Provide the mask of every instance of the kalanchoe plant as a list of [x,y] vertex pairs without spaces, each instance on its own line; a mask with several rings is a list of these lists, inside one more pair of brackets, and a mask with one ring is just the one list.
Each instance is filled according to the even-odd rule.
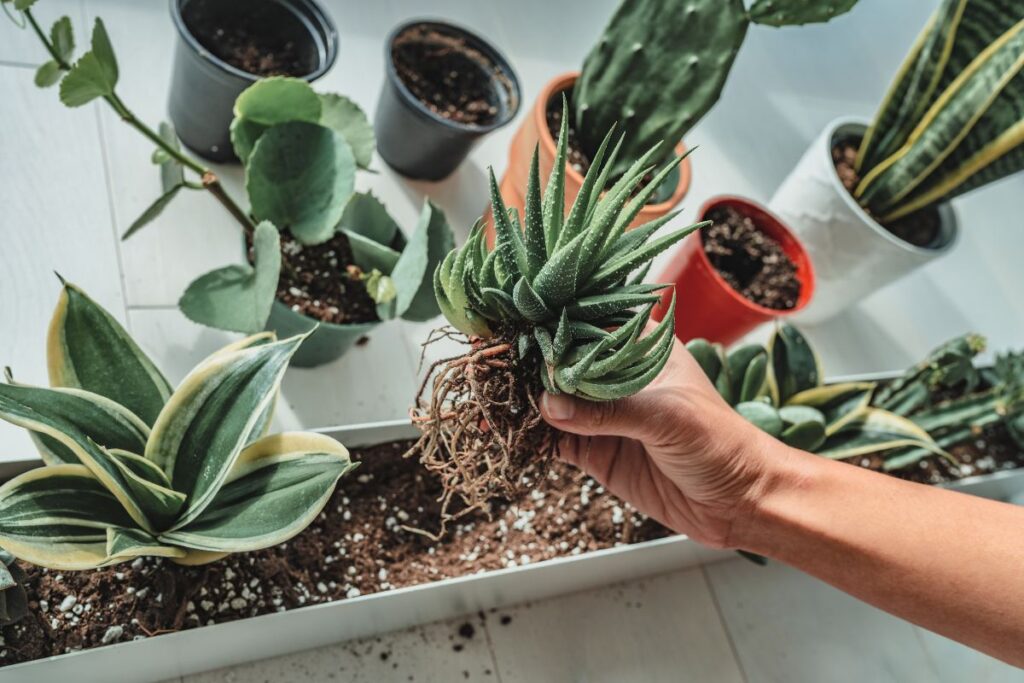
[[852,194],[883,224],[992,182],[1024,168],[1024,21],[1020,3],[1006,0],[943,0],[912,48],[894,80],[861,144],[856,162],[861,181]]
[[282,376],[301,337],[275,341],[271,333],[261,333],[225,347],[202,362],[174,390],[116,320],[73,285],[65,284],[48,333],[47,352],[52,389],[14,383],[0,384],[0,418],[29,430],[46,465],[11,479],[0,488],[0,547],[22,560],[45,567],[67,570],[94,568],[142,556],[161,556],[183,564],[208,562],[232,552],[256,550],[286,541],[307,526],[322,509],[339,478],[354,467],[345,448],[333,439],[312,433],[288,433],[266,436]]
[[836,459],[912,445],[940,452],[926,432],[909,420],[870,404],[876,385],[871,382],[851,382],[826,385],[818,358],[798,329],[782,323],[777,328],[767,347],[755,344],[741,345],[726,354],[721,347],[700,339],[689,342],[687,347],[719,392],[741,415],[764,431],[795,447]]
[[828,21],[852,8],[857,0],[755,0],[747,10],[741,0],[626,0],[619,6],[596,45],[587,56],[573,94],[574,127],[587,154],[596,152],[604,132],[617,122],[628,133],[618,162],[609,169],[612,179],[622,175],[632,161],[657,143],[663,143],[650,162],[656,165],[673,153],[674,147],[718,100],[751,22],[776,27]]
[[571,210],[564,216],[565,161],[567,150],[567,118],[563,116],[556,160],[545,193],[541,193],[537,153],[533,156],[523,220],[504,205],[492,172],[490,190],[497,236],[494,250],[488,249],[482,224],[478,224],[463,247],[449,253],[434,275],[435,295],[446,318],[472,345],[466,356],[436,365],[425,382],[433,382],[413,414],[424,433],[414,450],[428,467],[441,473],[448,493],[456,492],[472,505],[479,505],[495,494],[518,488],[524,469],[554,453],[554,436],[540,417],[536,402],[542,390],[572,394],[587,400],[611,400],[635,393],[654,379],[666,362],[673,344],[673,313],[646,334],[642,333],[663,286],[640,283],[652,258],[704,224],[686,226],[653,240],[656,231],[676,215],[671,214],[627,232],[627,228],[659,183],[680,161],[675,159],[641,190],[636,191],[658,152],[653,148],[633,163],[623,177],[602,193],[622,142],[609,150],[610,132],[601,145]]
[[240,224],[252,249],[251,263],[234,264],[206,273],[190,284],[179,303],[184,314],[198,323],[249,334],[266,328],[282,272],[298,276],[290,264],[278,232],[286,230],[299,247],[321,245],[341,231],[361,244],[354,248],[359,256],[355,264],[339,263],[335,277],[365,283],[381,320],[397,317],[424,321],[440,313],[431,295],[430,273],[454,242],[442,211],[426,201],[416,231],[406,243],[394,221],[376,198],[354,192],[356,170],[369,167],[375,147],[374,131],[364,112],[353,101],[341,95],[316,93],[303,79],[277,77],[257,81],[239,96],[231,129],[232,146],[244,166],[249,213],[233,200],[212,171],[182,152],[171,125],[162,123],[156,132],[135,116],[115,91],[119,77],[119,65],[102,20],[95,20],[90,49],[74,61],[74,38],[69,17],[61,17],[46,35],[31,12],[35,0],[3,0],[5,11],[10,3],[36,34],[52,58],[37,70],[36,83],[43,88],[60,83],[60,99],[68,107],[78,107],[97,99],[105,100],[123,120],[156,145],[152,159],[160,167],[161,195],[126,229],[126,239],[157,218],[181,191],[209,191]]
[[16,558],[6,551],[0,550],[0,626],[16,623],[28,613],[28,603],[25,585],[27,574],[16,562]]

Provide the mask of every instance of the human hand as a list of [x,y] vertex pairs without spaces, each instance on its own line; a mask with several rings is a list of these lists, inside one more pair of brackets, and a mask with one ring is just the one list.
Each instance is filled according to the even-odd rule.
[[750,512],[769,479],[771,464],[785,459],[789,448],[756,428],[726,404],[684,347],[677,339],[671,357],[658,378],[636,395],[613,402],[593,402],[562,395],[545,394],[540,405],[545,421],[565,433],[559,444],[560,456],[589,474],[617,496],[668,527],[712,547],[731,547],[730,536],[734,522]]

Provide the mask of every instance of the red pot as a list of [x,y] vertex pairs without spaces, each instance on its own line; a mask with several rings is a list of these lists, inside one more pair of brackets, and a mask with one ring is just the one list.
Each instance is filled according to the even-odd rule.
[[[728,346],[761,324],[772,319],[791,315],[805,308],[811,300],[814,290],[814,276],[810,258],[805,248],[780,219],[759,203],[741,197],[725,195],[711,198],[700,209],[700,220],[717,207],[730,207],[751,218],[760,230],[779,242],[785,252],[797,267],[797,277],[802,286],[796,307],[788,310],[771,309],[753,303],[730,286],[717,271],[706,256],[701,231],[686,238],[672,262],[655,282],[673,283],[676,294],[675,323],[676,335],[685,342],[695,338],[702,338]],[[671,299],[673,288],[668,288],[654,314],[657,320],[662,319]]]

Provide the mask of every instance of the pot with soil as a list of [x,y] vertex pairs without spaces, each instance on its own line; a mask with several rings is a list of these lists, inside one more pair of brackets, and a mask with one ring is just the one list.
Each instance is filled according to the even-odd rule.
[[519,81],[508,60],[494,47],[478,36],[460,27],[444,22],[416,20],[401,25],[390,34],[385,49],[385,79],[379,98],[374,122],[379,154],[390,167],[411,179],[440,180],[452,173],[466,157],[475,143],[485,135],[507,124],[516,114],[521,102]]
[[868,122],[857,119],[839,119],[826,126],[773,196],[768,206],[791,227],[805,245],[816,267],[818,288],[814,302],[797,318],[803,323],[815,323],[829,319],[880,288],[945,254],[954,246],[959,234],[958,219],[949,201],[936,204],[884,224],[878,222],[850,194],[860,181],[853,165]]
[[[514,136],[510,149],[508,165],[500,183],[502,197],[507,206],[523,210],[531,160],[535,148],[539,148],[539,169],[542,182],[546,182],[550,175],[556,154],[556,141],[561,123],[561,102],[563,93],[571,99],[574,85],[579,77],[578,71],[556,77],[547,83]],[[684,158],[675,171],[671,173],[630,225],[636,226],[668,214],[685,196],[691,180],[691,167],[689,158]],[[568,211],[579,192],[585,175],[590,166],[590,160],[580,143],[570,118],[568,159],[565,171],[565,206]],[[675,156],[683,156],[687,149],[681,141],[675,148]]]
[[[685,342],[698,337],[724,344],[732,343],[763,322],[791,315],[804,309],[815,295],[815,271],[807,251],[780,219],[758,203],[736,196],[720,196],[707,201],[700,210],[700,219],[713,221],[711,226],[687,238],[673,261],[659,277],[657,281],[673,283],[676,300],[676,335]],[[666,293],[654,316],[660,319],[665,313],[672,294]]]
[[271,76],[291,76],[312,82],[327,72],[336,59],[338,43],[337,32],[328,14],[315,0],[251,0],[243,5],[231,0],[170,0],[171,15],[178,32],[169,102],[170,117],[182,142],[194,152],[212,161],[230,161],[236,158],[229,137],[234,102],[242,91],[260,78]]

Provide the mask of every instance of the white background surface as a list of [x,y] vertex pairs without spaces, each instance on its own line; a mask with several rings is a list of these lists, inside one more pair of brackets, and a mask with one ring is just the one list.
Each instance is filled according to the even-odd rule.
[[[760,568],[729,562],[521,608],[507,627],[491,618],[467,650],[454,654],[448,638],[461,622],[434,625],[375,641],[350,644],[193,678],[197,680],[407,680],[454,680],[548,680],[949,681],[1024,680],[1019,672],[869,608],[785,567]],[[58,288],[53,270],[82,286],[126,324],[173,381],[233,336],[189,323],[174,306],[185,286],[199,274],[241,258],[237,227],[209,196],[183,192],[159,220],[125,243],[117,238],[160,191],[148,144],[99,104],[69,111],[58,103],[55,91],[34,89],[31,69],[45,58],[33,35],[0,20],[0,361],[25,382],[46,383],[43,340]],[[823,124],[838,115],[870,115],[935,0],[862,0],[852,13],[826,25],[778,30],[752,25],[720,104],[686,138],[700,148],[693,156],[694,179],[679,222],[691,221],[703,200],[717,193],[743,194],[765,202]],[[485,168],[493,164],[500,175],[511,135],[546,79],[577,67],[614,7],[614,0],[503,3],[467,0],[326,2],[341,35],[338,63],[316,87],[346,93],[371,113],[381,84],[384,35],[398,22],[417,15],[451,19],[486,36],[509,56],[521,79],[525,106],[514,123],[486,139],[454,175],[441,183],[405,182],[377,160],[378,175],[363,174],[360,185],[375,190],[402,225],[411,227],[426,194],[445,210],[461,238],[486,205]],[[949,337],[971,329],[988,335],[994,350],[1024,345],[1022,286],[1024,179],[1018,175],[956,202],[964,234],[954,253],[869,298],[844,316],[808,331],[831,375],[901,368]],[[278,428],[314,427],[403,417],[414,389],[418,347],[430,326],[393,322],[379,327],[369,343],[322,369],[288,371]],[[103,16],[121,63],[120,95],[138,115],[154,125],[164,116],[175,35],[165,2],[154,0],[41,0],[35,11],[45,28],[62,13],[71,15],[80,47],[95,15]],[[0,423],[0,460],[22,459],[34,452],[21,431]],[[223,173],[240,198],[237,169]],[[383,647],[395,652],[385,663],[377,656]]]

